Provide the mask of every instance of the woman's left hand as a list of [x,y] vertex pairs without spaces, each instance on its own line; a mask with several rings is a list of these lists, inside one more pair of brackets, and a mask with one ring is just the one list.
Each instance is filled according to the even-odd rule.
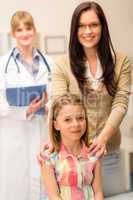
[[99,158],[102,157],[107,154],[106,143],[99,135],[98,137],[97,137],[93,139],[91,144],[89,148],[90,155],[94,155]]

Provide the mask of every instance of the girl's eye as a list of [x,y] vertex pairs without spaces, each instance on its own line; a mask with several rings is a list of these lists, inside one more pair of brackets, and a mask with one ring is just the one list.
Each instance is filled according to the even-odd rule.
[[84,116],[80,116],[76,118],[81,121],[85,120],[85,117]]
[[83,120],[84,118],[83,117],[79,117],[78,120]]
[[72,119],[68,118],[67,118],[63,121],[68,122]]

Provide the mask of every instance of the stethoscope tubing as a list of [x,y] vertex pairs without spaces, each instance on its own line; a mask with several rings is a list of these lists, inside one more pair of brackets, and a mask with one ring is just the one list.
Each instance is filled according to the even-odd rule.
[[[13,54],[15,50],[15,48],[12,48],[14,49],[10,52],[12,53],[10,54],[5,67],[5,72],[7,75],[8,71],[8,67],[11,59],[12,57],[14,61],[17,68],[18,73],[20,73],[20,69],[16,59],[14,58]],[[46,66],[48,70],[49,74],[50,74],[51,71],[49,65],[44,56],[40,51],[38,48],[37,51],[42,58],[44,63]]]

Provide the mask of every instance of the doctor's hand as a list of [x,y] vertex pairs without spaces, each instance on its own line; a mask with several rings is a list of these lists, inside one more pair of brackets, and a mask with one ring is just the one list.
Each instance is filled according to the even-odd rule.
[[33,114],[39,110],[42,106],[42,100],[38,97],[33,100],[32,101],[29,105],[28,109],[27,110],[27,117],[32,114]]
[[46,106],[47,100],[48,102],[48,97],[47,92],[43,92],[42,95],[41,99],[40,97],[37,97],[33,100],[32,101],[29,105],[27,112],[27,117],[31,115],[32,114],[36,113],[40,108],[44,108],[46,113],[48,112]]
[[45,109],[45,113],[48,113],[49,108],[49,104],[48,95],[46,91],[45,92],[44,91],[42,95],[41,102],[42,102],[41,107]]

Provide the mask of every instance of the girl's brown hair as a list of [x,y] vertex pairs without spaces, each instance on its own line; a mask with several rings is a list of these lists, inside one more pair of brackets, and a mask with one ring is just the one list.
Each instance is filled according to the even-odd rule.
[[71,94],[67,93],[65,94],[60,96],[55,99],[52,104],[51,109],[51,117],[49,121],[49,127],[51,138],[55,151],[59,151],[61,140],[60,132],[55,129],[54,126],[54,119],[55,121],[60,111],[63,107],[63,106],[68,105],[78,105],[82,107],[85,113],[86,121],[86,130],[84,134],[81,138],[81,140],[85,142],[86,145],[88,145],[88,131],[87,133],[88,127],[88,122],[86,114],[86,110],[84,105],[83,102],[80,97],[74,94]]

